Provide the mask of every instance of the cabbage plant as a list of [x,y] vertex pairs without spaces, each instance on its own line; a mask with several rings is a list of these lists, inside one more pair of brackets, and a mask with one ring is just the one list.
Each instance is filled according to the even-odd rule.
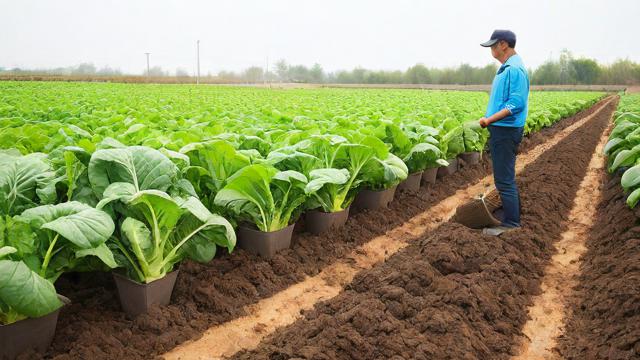
[[260,231],[269,232],[280,230],[288,226],[294,221],[307,197],[305,190],[307,179],[305,175],[294,170],[280,171],[274,167],[266,164],[254,164],[243,168],[227,180],[227,184],[218,192],[214,200],[216,205],[224,207],[237,216],[239,220],[254,224]]
[[180,153],[185,154],[189,159],[189,166],[183,169],[185,176],[191,183],[199,195],[201,200],[210,208],[214,205],[213,200],[218,191],[225,186],[228,178],[244,167],[250,165],[251,161],[250,157],[235,149],[232,144],[224,140],[215,140],[207,142],[193,143],[187,145],[180,149]]
[[28,267],[22,260],[12,258],[18,250],[9,246],[2,246],[0,249],[0,325],[7,325],[26,318],[35,318],[44,316],[56,310],[62,306],[61,302],[58,298],[53,284]]
[[115,226],[110,216],[106,213],[90,206],[76,201],[72,201],[54,205],[43,205],[26,210],[20,215],[15,217],[15,220],[29,225],[33,232],[33,237],[27,229],[17,236],[15,231],[20,227],[14,223],[11,227],[12,231],[5,241],[21,251],[22,258],[43,277],[53,282],[64,272],[73,271],[86,271],[104,268],[103,263],[108,269],[117,267],[113,254],[106,243],[114,231]]
[[12,216],[18,214],[24,210],[33,207],[44,204],[50,204],[56,201],[56,191],[55,187],[56,175],[46,155],[42,153],[32,153],[27,155],[23,155],[15,149],[9,150],[0,150],[0,215],[7,215]]
[[630,208],[634,208],[640,200],[640,97],[636,95],[626,95],[621,99],[614,123],[615,125],[604,148],[604,152],[608,157],[608,172],[614,172],[620,170],[624,170],[621,180],[621,185],[625,193],[628,194],[626,202]]
[[189,182],[178,177],[178,169],[172,161],[159,151],[143,146],[97,150],[92,156],[89,165],[89,179],[100,201],[97,207],[111,212],[119,224],[119,232],[110,239],[110,246],[114,249],[118,261],[126,270],[129,278],[142,282],[148,283],[161,278],[174,269],[175,265],[186,258],[205,263],[211,260],[215,255],[217,246],[226,247],[230,253],[235,246],[236,238],[231,224],[224,218],[209,211],[198,199],[193,188]]

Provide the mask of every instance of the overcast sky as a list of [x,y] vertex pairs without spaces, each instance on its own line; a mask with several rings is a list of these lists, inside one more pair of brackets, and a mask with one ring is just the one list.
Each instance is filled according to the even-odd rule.
[[528,67],[538,66],[551,56],[557,57],[561,49],[566,48],[578,56],[591,57],[607,64],[621,57],[640,62],[640,0],[534,0],[528,1],[446,0],[428,1],[406,0],[320,0],[236,0],[230,1],[102,0],[0,0],[0,67],[48,68],[90,62],[99,67],[107,65],[132,73],[141,73],[146,65],[144,52],[151,52],[151,63],[172,71],[179,67],[193,72],[196,62],[196,39],[201,40],[201,70],[203,74],[224,70],[240,70],[254,65],[265,66],[268,57],[272,63],[282,58],[290,63],[310,66],[317,62],[329,71],[360,66],[372,69],[404,69],[417,63],[440,67],[462,64],[485,65],[493,61],[488,50],[480,47],[479,43],[488,39],[494,28],[510,28],[518,35],[517,49]]

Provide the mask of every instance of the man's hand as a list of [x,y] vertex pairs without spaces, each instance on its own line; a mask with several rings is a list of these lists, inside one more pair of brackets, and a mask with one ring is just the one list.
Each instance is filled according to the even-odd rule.
[[486,117],[481,117],[483,118],[479,119],[479,125],[483,128],[485,128],[490,125],[490,123]]

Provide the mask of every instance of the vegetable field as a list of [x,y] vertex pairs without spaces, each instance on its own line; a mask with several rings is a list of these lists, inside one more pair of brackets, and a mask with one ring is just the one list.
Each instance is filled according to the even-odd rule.
[[[633,209],[640,198],[640,96],[618,96],[599,92],[533,92],[517,169],[523,205],[523,229],[494,239],[450,221],[457,206],[490,188],[490,155],[486,151],[489,132],[477,126],[489,97],[483,92],[363,89],[313,89],[279,90],[235,87],[26,82],[0,82],[0,331],[10,334],[14,326],[55,314],[58,325],[41,337],[43,343],[21,348],[0,342],[0,358],[17,356],[57,358],[305,358],[505,358],[527,352],[528,310],[534,311],[557,252],[556,241],[574,228],[574,203],[601,204],[587,216],[606,227],[582,233],[589,272],[575,270],[576,293],[565,294],[570,303],[561,319],[572,330],[551,343],[555,355],[573,358],[626,358],[640,355],[640,339],[636,327],[621,338],[589,310],[594,293],[605,303],[618,301],[624,292],[638,298],[637,284],[615,286],[604,269],[601,248],[635,230]],[[591,321],[616,341],[596,338],[583,326]],[[640,251],[627,249],[622,266],[637,261]],[[619,306],[637,315],[637,303]],[[602,284],[612,291],[603,293],[589,284]],[[585,191],[586,178],[597,179]],[[606,211],[618,213],[612,223]],[[609,317],[625,321],[619,313]]]

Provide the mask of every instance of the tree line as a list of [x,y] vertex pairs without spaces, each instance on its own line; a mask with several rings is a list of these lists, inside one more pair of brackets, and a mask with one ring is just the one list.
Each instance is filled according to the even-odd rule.
[[[311,66],[289,64],[284,60],[280,60],[266,70],[262,67],[256,66],[250,67],[241,72],[221,71],[216,75],[209,73],[203,76],[208,82],[255,83],[265,82],[361,84],[448,84],[471,85],[490,84],[498,68],[495,64],[478,67],[464,64],[454,67],[438,68],[428,67],[422,64],[417,64],[405,70],[371,70],[359,67],[349,70],[326,72],[319,63]],[[594,59],[574,57],[569,51],[563,50],[558,59],[550,59],[534,69],[529,69],[531,83],[535,85],[605,85],[609,84],[624,85],[640,85],[640,64],[627,59],[620,59],[610,64],[600,64]],[[98,68],[88,62],[79,65],[65,68],[28,70],[16,68],[12,69],[0,69],[0,75],[43,75],[82,76],[104,76],[115,77],[132,75],[110,67]],[[155,65],[147,73],[146,68],[142,75],[157,78],[161,77],[194,78],[193,74],[183,68],[179,68],[172,72]]]

